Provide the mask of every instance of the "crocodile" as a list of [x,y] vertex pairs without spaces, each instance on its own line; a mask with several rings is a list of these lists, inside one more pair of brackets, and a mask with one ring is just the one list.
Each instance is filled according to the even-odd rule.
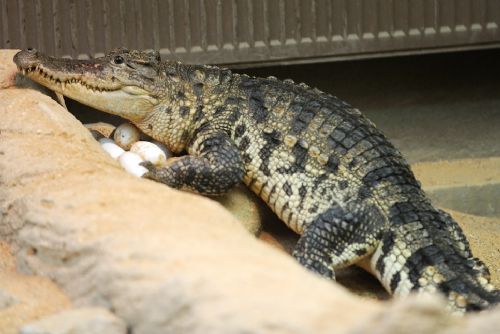
[[401,154],[375,125],[349,104],[330,94],[290,80],[279,80],[274,77],[260,78],[234,73],[228,69],[205,65],[193,65],[161,59],[159,52],[130,50],[118,48],[101,57],[88,60],[75,60],[50,57],[34,49],[27,49],[15,54],[14,61],[24,75],[60,94],[102,111],[120,116],[130,121],[152,138],[165,144],[172,152],[184,155],[169,161],[165,167],[158,168],[148,163],[146,177],[174,188],[211,196],[223,194],[242,181],[256,194],[293,230],[301,235],[292,254],[299,263],[316,274],[335,280],[334,270],[354,264],[361,264],[373,273],[391,294],[402,296],[415,292],[445,294],[448,309],[457,313],[482,310],[497,304],[500,299],[500,292],[492,285],[487,267],[472,255],[467,239],[459,226],[449,214],[433,206]]

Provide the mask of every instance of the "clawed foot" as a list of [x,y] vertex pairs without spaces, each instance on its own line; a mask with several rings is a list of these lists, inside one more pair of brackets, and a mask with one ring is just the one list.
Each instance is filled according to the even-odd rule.
[[335,273],[329,264],[324,262],[317,258],[311,255],[311,256],[305,254],[301,254],[295,251],[293,255],[300,264],[309,270],[321,276],[331,280],[335,280]]
[[157,181],[158,179],[158,169],[154,164],[149,161],[144,161],[140,163],[141,166],[146,168],[148,171],[141,177]]

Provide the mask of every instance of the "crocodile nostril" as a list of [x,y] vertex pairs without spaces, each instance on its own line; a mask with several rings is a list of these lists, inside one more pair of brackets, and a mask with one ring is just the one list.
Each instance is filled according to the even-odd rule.
[[37,53],[37,50],[34,48],[30,47],[29,46],[26,50],[31,53]]

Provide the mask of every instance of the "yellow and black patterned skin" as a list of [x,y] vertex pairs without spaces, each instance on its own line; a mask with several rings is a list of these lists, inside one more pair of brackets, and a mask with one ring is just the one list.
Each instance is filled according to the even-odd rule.
[[334,279],[334,269],[346,266],[368,259],[374,272],[387,290],[394,294],[405,295],[411,292],[441,292],[447,296],[452,311],[482,310],[499,302],[500,295],[490,282],[488,270],[483,263],[472,255],[467,240],[457,223],[446,213],[432,206],[402,155],[368,119],[348,104],[331,95],[290,80],[280,81],[273,77],[257,78],[235,74],[228,70],[211,66],[189,65],[161,60],[158,53],[118,49],[101,58],[90,60],[73,60],[50,58],[30,48],[17,54],[13,59],[26,76],[60,93],[101,110],[127,118],[147,134],[164,143],[172,152],[189,154],[171,161],[161,170],[149,165],[147,177],[176,188],[209,195],[222,194],[242,181],[267,203],[272,210],[292,229],[301,235],[293,255],[305,267],[321,275]]

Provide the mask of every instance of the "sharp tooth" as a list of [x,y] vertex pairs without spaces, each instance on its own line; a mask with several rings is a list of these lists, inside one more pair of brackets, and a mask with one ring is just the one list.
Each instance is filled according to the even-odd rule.
[[67,110],[67,107],[66,106],[64,97],[61,93],[55,92],[56,96],[58,99],[60,104]]

